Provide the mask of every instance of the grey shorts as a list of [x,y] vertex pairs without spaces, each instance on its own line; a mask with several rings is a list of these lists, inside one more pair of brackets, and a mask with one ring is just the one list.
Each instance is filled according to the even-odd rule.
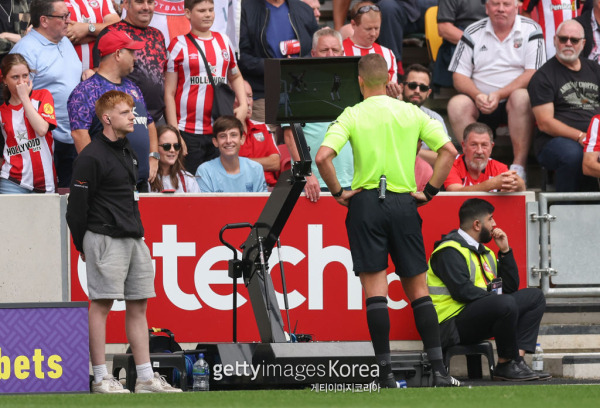
[[154,284],[154,272],[149,250],[142,238],[114,238],[106,235],[98,234],[88,230],[85,234],[83,242],[83,247],[86,259],[87,286],[90,300],[106,299],[123,300],[137,300],[155,297]]

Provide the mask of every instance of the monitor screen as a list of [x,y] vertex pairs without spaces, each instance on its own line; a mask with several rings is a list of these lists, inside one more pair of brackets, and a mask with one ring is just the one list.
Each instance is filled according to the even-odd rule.
[[267,123],[286,123],[327,122],[336,119],[346,107],[355,105],[363,99],[358,84],[358,63],[359,57],[335,57],[333,58],[304,58],[270,59],[265,60],[265,114]]

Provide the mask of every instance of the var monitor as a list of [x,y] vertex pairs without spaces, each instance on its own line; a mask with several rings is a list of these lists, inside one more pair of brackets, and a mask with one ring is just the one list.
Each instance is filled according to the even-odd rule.
[[267,123],[285,123],[330,122],[337,118],[346,107],[355,105],[362,100],[358,82],[358,63],[359,57],[335,57],[333,58],[304,58],[270,59],[265,60],[265,118]]

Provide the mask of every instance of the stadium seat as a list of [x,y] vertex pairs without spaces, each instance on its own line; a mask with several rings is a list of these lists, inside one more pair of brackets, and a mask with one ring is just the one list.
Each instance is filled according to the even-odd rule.
[[481,357],[482,355],[487,357],[489,369],[490,377],[493,381],[493,371],[495,364],[495,362],[492,343],[486,340],[476,344],[466,345],[455,345],[445,350],[444,357],[444,363],[450,372],[450,361],[453,356],[458,355],[466,355],[467,361],[468,377],[471,379],[482,379]]
[[425,37],[430,59],[431,61],[435,62],[438,52],[443,40],[438,31],[437,22],[437,18],[438,6],[428,8],[425,14]]

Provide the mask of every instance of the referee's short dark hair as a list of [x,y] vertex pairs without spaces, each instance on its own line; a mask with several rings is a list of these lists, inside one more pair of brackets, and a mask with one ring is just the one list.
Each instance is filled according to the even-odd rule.
[[372,88],[383,84],[384,85],[388,83],[389,77],[387,64],[385,60],[381,55],[373,53],[365,55],[358,61],[358,74],[363,80],[366,86]]
[[461,229],[465,230],[465,231],[469,228],[473,221],[477,220],[494,212],[495,208],[492,204],[485,200],[477,198],[473,198],[471,199],[467,199],[461,206],[459,210],[459,220]]

